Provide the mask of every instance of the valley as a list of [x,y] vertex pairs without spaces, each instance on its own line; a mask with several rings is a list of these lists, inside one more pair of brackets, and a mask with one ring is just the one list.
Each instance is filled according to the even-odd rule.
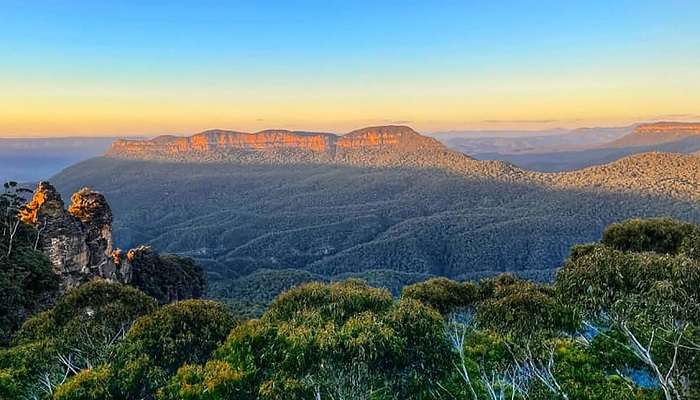
[[[303,134],[298,143],[294,134],[278,132],[259,143],[260,134],[208,132],[189,138],[161,138],[148,142],[118,141],[107,155],[71,166],[51,180],[65,194],[87,185],[105,194],[115,211],[114,232],[115,242],[124,248],[144,242],[164,251],[193,257],[209,271],[211,296],[236,304],[248,302],[259,308],[284,289],[309,280],[335,280],[356,276],[398,292],[402,286],[438,275],[462,280],[490,276],[507,271],[535,280],[549,281],[574,244],[598,240],[605,225],[628,218],[666,216],[700,223],[699,192],[700,160],[693,156],[652,152],[625,158],[608,165],[559,174],[530,172],[499,161],[478,161],[448,149],[404,126],[360,129],[349,141],[326,135]],[[268,288],[251,297],[250,287]],[[335,143],[334,148],[316,143]]]

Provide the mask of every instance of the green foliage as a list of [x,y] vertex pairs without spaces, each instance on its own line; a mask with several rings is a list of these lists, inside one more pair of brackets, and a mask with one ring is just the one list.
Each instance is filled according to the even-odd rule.
[[446,278],[434,278],[423,282],[418,283],[405,287],[402,293],[402,297],[414,299],[434,308],[444,315],[459,309],[473,306],[478,296],[478,290],[477,286],[469,282],[462,283],[453,281]]
[[58,280],[47,257],[35,248],[37,233],[32,227],[21,222],[18,218],[18,213],[25,202],[22,195],[26,190],[19,188],[15,182],[9,182],[4,185],[4,192],[0,194],[0,263],[0,330],[0,346],[7,345],[11,336],[28,316],[50,305],[58,289]]
[[[592,350],[572,340],[562,340],[557,343],[555,352],[556,372],[559,381],[570,400],[586,400],[590,399],[605,400],[641,400],[645,399],[652,400],[658,399],[654,390],[645,390],[635,385],[633,381],[615,374],[609,375],[599,366],[597,358]],[[536,383],[530,392],[530,398],[544,400],[551,399],[551,393],[540,385]]]
[[234,324],[234,317],[224,305],[206,300],[187,300],[170,304],[138,319],[127,333],[127,337],[119,350],[119,359],[115,361],[121,386],[126,394],[135,396],[141,394],[152,396],[157,388],[164,384],[170,375],[174,374],[183,364],[192,364],[205,363],[214,351],[227,336]]
[[700,265],[695,261],[683,256],[671,256],[648,253],[626,253],[603,246],[599,246],[595,250],[566,263],[557,276],[557,290],[570,302],[578,306],[591,317],[617,315],[640,320],[659,321],[665,319],[677,319],[693,321],[699,321],[700,315]]
[[606,246],[622,251],[639,252],[654,252],[664,254],[678,254],[686,237],[693,233],[698,234],[700,229],[695,225],[671,219],[633,219],[611,225],[604,231],[601,243]]
[[186,365],[178,369],[177,373],[166,386],[159,392],[158,399],[165,400],[209,400],[232,399],[242,400],[248,398],[243,394],[242,375],[239,371],[234,370],[228,363],[218,360],[211,360],[203,367],[195,365]]
[[495,285],[491,297],[482,300],[477,307],[477,325],[483,329],[489,329],[517,341],[530,340],[539,336],[550,337],[560,336],[564,332],[574,332],[576,328],[573,315],[557,298],[553,288],[525,281],[515,281],[507,285]]
[[[28,320],[19,335],[22,340],[33,339],[50,336],[67,336],[89,325],[98,325],[115,332],[128,327],[137,318],[154,310],[157,305],[153,298],[136,289],[129,286],[105,280],[96,279],[69,291],[57,301],[56,305],[49,311],[38,316],[39,321],[32,319]],[[40,327],[52,329],[54,331],[42,331]],[[51,322],[44,321],[47,317]]]
[[9,398],[35,397],[39,398],[47,393],[46,387],[40,381],[40,377],[46,377],[51,382],[59,382],[64,377],[65,371],[57,362],[56,357],[58,353],[58,347],[53,339],[40,340],[11,347],[6,349],[0,349],[0,369],[2,377],[0,392],[4,390],[15,392],[18,396]]
[[685,237],[680,247],[680,253],[688,257],[696,260],[700,260],[700,230],[697,230]]
[[139,317],[155,310],[157,304],[154,299],[129,286],[102,280],[95,280],[71,290],[59,299],[55,307],[48,311],[37,315],[27,320],[18,334],[17,343],[24,343],[51,339],[55,341],[61,353],[72,354],[76,365],[80,367],[103,364],[112,358],[115,345],[124,337],[134,321]]
[[96,280],[71,290],[59,299],[53,308],[35,315],[26,321],[14,340],[15,346],[0,352],[0,367],[12,371],[11,377],[23,394],[27,396],[50,391],[52,387],[60,384],[69,376],[110,362],[114,359],[116,347],[126,334],[131,325],[138,317],[154,310],[157,304],[154,299],[131,287],[100,280]]
[[[617,344],[622,350],[611,353],[605,364],[608,369],[619,368],[622,361],[634,359],[635,367],[646,370],[659,386],[667,399],[687,397],[698,387],[697,369],[700,364],[700,349],[697,344],[700,321],[700,262],[685,255],[693,249],[686,244],[693,241],[697,230],[696,226],[670,221],[632,221],[610,229],[609,239],[601,245],[595,246],[570,258],[557,275],[556,286],[561,298],[576,305],[582,316],[596,327],[597,333],[606,339],[601,342]],[[645,252],[633,252],[628,250],[637,250]]]
[[319,313],[319,317],[337,323],[341,323],[357,313],[368,311],[373,312],[380,312],[385,311],[391,306],[393,299],[388,291],[370,287],[364,282],[356,280],[348,280],[346,281],[332,284],[314,283],[306,284],[283,293],[275,299],[263,317],[263,319],[273,322],[289,321],[309,310]]
[[[155,300],[132,288],[99,280],[66,293],[51,310],[38,313],[25,322],[10,348],[0,350],[0,395],[9,398],[195,400],[281,400],[307,398],[368,400],[427,399],[476,400],[500,395],[514,399],[624,400],[693,399],[700,387],[700,326],[700,261],[691,258],[695,232],[673,241],[681,244],[671,253],[646,252],[622,251],[605,244],[576,246],[552,285],[536,283],[505,274],[470,284],[439,278],[405,287],[402,297],[395,300],[389,292],[355,279],[332,283],[308,283],[277,295],[261,318],[238,322],[223,304],[206,300],[189,300],[158,307]],[[658,385],[644,388],[637,379],[645,374]],[[74,371],[56,359],[67,356]],[[634,347],[633,340],[649,347],[647,352]],[[107,343],[91,340],[96,337],[115,338]],[[53,388],[52,395],[42,388],[47,380]],[[626,242],[618,230],[616,243]]]
[[233,368],[241,371],[254,390],[250,395],[268,399],[293,398],[289,391],[305,397],[312,396],[317,389],[322,397],[366,398],[372,393],[384,392],[419,398],[429,392],[431,379],[441,374],[445,355],[450,353],[442,337],[443,321],[438,313],[411,298],[394,305],[388,292],[370,287],[358,281],[353,280],[329,285],[317,283],[307,284],[279,296],[260,320],[249,321],[236,328],[217,352],[217,357],[230,363]]
[[52,398],[54,400],[109,400],[113,399],[108,385],[112,376],[112,371],[107,367],[103,366],[96,369],[87,369],[80,372],[71,378],[65,383],[58,387],[55,391]]

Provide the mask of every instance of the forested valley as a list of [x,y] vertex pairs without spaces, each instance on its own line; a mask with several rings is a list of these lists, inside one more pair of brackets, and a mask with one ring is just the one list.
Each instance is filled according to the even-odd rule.
[[406,286],[397,295],[354,278],[301,284],[278,295],[257,319],[242,307],[205,299],[191,299],[162,303],[131,285],[96,279],[57,295],[59,284],[48,259],[37,245],[37,230],[16,218],[23,205],[22,191],[8,184],[1,199],[0,290],[2,297],[2,347],[0,351],[0,399],[316,399],[695,399],[700,396],[700,226],[671,219],[634,219],[608,226],[598,242],[574,246],[550,283],[539,283],[507,274],[472,280],[430,279]]
[[[236,307],[250,310],[252,316],[259,316],[277,294],[296,285],[311,281],[331,282],[355,277],[399,295],[401,287],[441,275],[457,280],[475,280],[508,271],[520,277],[545,282],[551,281],[573,245],[598,240],[606,225],[631,218],[669,217],[700,224],[700,209],[697,202],[669,196],[586,189],[555,189],[535,185],[461,175],[437,168],[377,167],[296,163],[288,164],[186,163],[125,160],[102,157],[76,164],[50,180],[65,197],[86,185],[105,194],[114,212],[114,240],[126,248],[144,243],[164,252],[192,257],[207,270],[210,296]],[[488,164],[473,160],[473,168],[484,169]],[[651,171],[651,164],[642,164],[637,169]],[[421,155],[412,154],[404,157],[412,162]],[[675,170],[657,168],[673,176]]]

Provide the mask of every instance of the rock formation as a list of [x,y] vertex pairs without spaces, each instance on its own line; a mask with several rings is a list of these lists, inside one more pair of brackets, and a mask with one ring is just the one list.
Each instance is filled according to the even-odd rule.
[[409,127],[403,126],[381,126],[360,129],[349,133],[340,137],[337,141],[337,147],[340,149],[352,150],[375,149],[412,150],[416,150],[428,148],[440,149],[444,149],[443,145],[435,139],[421,135]]
[[207,282],[206,273],[189,258],[170,255],[159,255],[155,250],[148,246],[140,246],[125,252],[118,250],[114,252],[114,260],[126,281],[153,297],[163,304],[190,298],[198,298],[205,295]]
[[110,208],[102,195],[85,188],[74,195],[70,207],[66,210],[60,195],[49,182],[40,182],[37,187],[31,200],[23,209],[20,214],[22,221],[32,225],[37,229],[38,235],[37,240],[53,265],[54,271],[60,278],[60,287],[62,291],[72,288],[95,277],[102,277],[108,279],[118,279],[116,267],[111,257],[112,249],[112,235],[111,230],[112,216]]
[[95,278],[102,278],[135,286],[163,303],[192,298],[202,297],[206,291],[206,277],[202,269],[189,258],[168,255],[162,256],[149,247],[143,246],[125,252],[119,249],[113,250],[112,231],[112,212],[104,196],[86,187],[72,195],[70,206],[66,209],[59,193],[49,182],[40,182],[37,187],[31,200],[20,212],[20,220],[34,226],[38,231],[37,244],[48,257],[59,280],[60,291],[65,291]]
[[694,135],[700,135],[700,123],[692,122],[655,122],[657,123],[641,124],[633,131],[638,134],[659,134],[670,133]]
[[607,147],[637,147],[657,145],[665,143],[675,142],[687,139],[695,139],[700,140],[700,123],[680,122],[657,122],[637,126],[633,132],[605,145]]
[[[295,132],[284,130],[267,130],[255,133],[248,133],[220,130],[210,130],[188,137],[160,136],[150,140],[117,140],[106,154],[109,157],[121,158],[159,160],[214,161],[236,159],[240,161],[300,161],[331,162],[344,157],[353,152],[385,150],[413,151],[426,148],[445,149],[437,140],[420,135],[411,128],[403,126],[385,126],[360,129],[343,136],[326,133]],[[342,157],[336,157],[336,153],[342,153]]]

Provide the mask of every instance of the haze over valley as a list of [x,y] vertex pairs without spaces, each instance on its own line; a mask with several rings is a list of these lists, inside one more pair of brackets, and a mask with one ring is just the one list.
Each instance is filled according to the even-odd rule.
[[77,137],[75,138],[38,138],[34,139],[0,138],[0,181],[4,182],[11,180],[22,182],[37,182],[41,180],[46,180],[63,169],[77,162],[103,154],[111,145],[115,138],[105,138]]

